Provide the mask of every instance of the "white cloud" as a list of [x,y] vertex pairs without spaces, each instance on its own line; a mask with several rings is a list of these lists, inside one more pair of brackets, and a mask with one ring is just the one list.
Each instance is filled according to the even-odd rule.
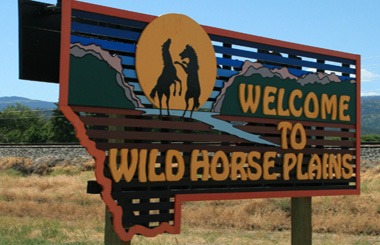
[[380,96],[380,92],[370,91],[363,91],[362,93],[361,91],[361,96]]
[[[361,92],[361,96],[380,96],[380,89],[378,88],[365,88],[367,89],[363,89]],[[363,86],[365,86],[364,84]]]
[[380,75],[378,74],[376,74],[367,70],[363,68],[361,70],[361,81],[364,82],[369,82],[377,80],[380,80]]

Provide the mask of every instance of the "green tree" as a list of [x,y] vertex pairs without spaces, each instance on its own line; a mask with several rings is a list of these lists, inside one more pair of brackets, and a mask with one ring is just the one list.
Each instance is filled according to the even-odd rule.
[[65,143],[78,142],[78,141],[75,135],[75,131],[74,128],[70,122],[69,122],[58,108],[56,108],[53,112],[52,116],[49,122],[49,131],[50,129],[49,136],[50,134],[49,140],[50,142]]
[[369,134],[365,135],[362,135],[361,140],[364,142],[376,141],[380,141],[380,135],[378,134]]
[[21,104],[17,104],[9,106],[3,110],[0,114],[0,142],[5,143],[42,143],[47,141],[49,137],[48,134],[48,129],[47,120],[40,111],[32,110],[28,107]]

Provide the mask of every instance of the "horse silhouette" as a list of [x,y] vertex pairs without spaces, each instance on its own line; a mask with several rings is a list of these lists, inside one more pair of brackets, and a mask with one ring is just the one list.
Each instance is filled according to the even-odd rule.
[[150,93],[150,98],[154,99],[157,93],[159,101],[160,116],[162,116],[162,104],[163,96],[166,95],[167,114],[170,115],[169,109],[170,91],[170,87],[174,84],[173,96],[176,96],[177,87],[176,86],[176,82],[179,82],[180,88],[179,94],[181,97],[182,91],[182,87],[181,80],[178,78],[176,69],[173,63],[171,55],[169,51],[171,40],[169,37],[162,45],[162,56],[164,64],[163,69],[161,74],[158,78],[155,86]]
[[[179,54],[183,62],[176,61],[173,63],[180,65],[183,69],[187,75],[187,90],[185,95],[186,107],[182,116],[183,117],[185,116],[186,112],[189,108],[189,100],[193,98],[193,105],[190,114],[190,118],[192,118],[192,114],[194,110],[200,106],[199,98],[201,91],[199,80],[198,71],[199,70],[198,59],[196,52],[191,45],[186,45],[185,49]],[[186,58],[189,61],[185,61]]]

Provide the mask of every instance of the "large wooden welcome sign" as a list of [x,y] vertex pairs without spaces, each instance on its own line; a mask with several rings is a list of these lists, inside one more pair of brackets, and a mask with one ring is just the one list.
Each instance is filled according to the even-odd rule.
[[179,233],[181,218],[181,203],[185,201],[272,197],[294,197],[324,195],[359,194],[359,118],[360,56],[290,43],[200,25],[185,15],[170,14],[157,17],[72,1],[63,1],[63,10],[60,79],[60,108],[74,125],[81,143],[96,160],[95,170],[97,181],[102,187],[101,196],[113,216],[114,229],[122,240],[130,240],[134,234],[153,236],[163,232]]

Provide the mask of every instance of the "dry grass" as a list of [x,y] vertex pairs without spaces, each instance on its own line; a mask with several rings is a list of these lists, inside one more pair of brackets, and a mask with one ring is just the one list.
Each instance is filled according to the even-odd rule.
[[[0,159],[0,244],[65,244],[69,243],[82,244],[102,244],[104,224],[104,206],[98,195],[90,195],[85,193],[87,180],[94,180],[93,171],[82,171],[91,167],[91,163],[87,163],[83,166],[63,164],[45,164],[45,171],[24,171],[34,165],[27,159],[13,159]],[[203,202],[190,202],[183,205],[182,220],[182,231],[180,235],[161,235],[154,238],[145,238],[137,236],[133,239],[133,243],[144,244],[252,244],[252,240],[257,244],[290,244],[290,197],[280,199],[267,199]],[[376,164],[374,168],[366,168],[362,174],[362,194],[358,196],[313,197],[313,244],[380,244],[380,165]]]
[[35,175],[23,178],[14,178],[14,176],[2,176],[2,185],[0,194],[1,198],[0,209],[2,213],[10,216],[23,217],[43,217],[49,219],[55,219],[65,221],[75,221],[78,217],[86,219],[94,219],[94,217],[102,214],[99,209],[100,200],[98,196],[85,195],[82,178],[89,173],[75,176],[67,176],[63,175],[57,176],[45,176],[43,177]]
[[[356,234],[375,235],[380,236],[380,163],[373,168],[367,169],[362,173],[362,192],[360,196],[345,196],[313,197],[313,206],[313,231],[320,233]],[[261,199],[230,201],[220,201],[197,203],[187,203],[184,208],[183,215],[184,223],[192,227],[213,227],[232,228],[250,230],[281,231],[291,229],[290,224],[290,198],[281,198],[279,199]]]
[[229,228],[251,230],[281,231],[290,229],[290,219],[289,215],[290,205],[287,204],[288,199],[259,199],[255,200],[223,201],[217,201],[197,203],[187,203],[183,209],[183,222],[192,227],[204,227]]
[[[17,171],[13,168],[3,169],[0,175],[0,244],[50,244],[60,242],[65,243],[82,241],[85,244],[101,241],[103,236],[104,208],[99,196],[90,195],[86,194],[86,181],[94,178],[92,172],[81,172],[77,169],[73,172],[73,167],[53,166],[48,172],[52,175],[25,175],[25,172],[21,172]],[[8,165],[16,166],[11,164],[13,160],[19,163],[20,159],[8,159]],[[68,173],[72,174],[72,172],[79,173],[75,175],[59,174],[57,173]],[[26,167],[20,169],[26,169]]]

